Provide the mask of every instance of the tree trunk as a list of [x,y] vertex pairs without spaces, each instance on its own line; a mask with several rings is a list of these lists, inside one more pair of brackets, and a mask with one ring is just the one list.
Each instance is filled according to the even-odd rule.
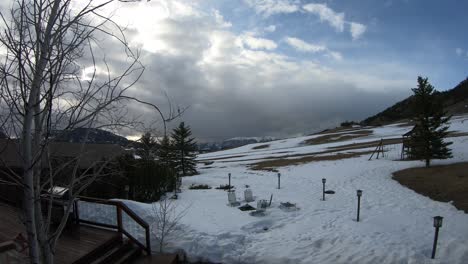
[[23,161],[23,172],[24,170],[23,179],[24,188],[23,203],[23,210],[25,218],[25,223],[28,241],[30,261],[33,264],[39,264],[39,252],[35,219],[34,201],[35,201],[33,161],[32,158],[32,138],[31,133],[33,118],[33,113],[29,107],[26,111],[24,119],[21,144]]
[[427,168],[430,167],[430,159],[426,159],[425,161],[425,165]]
[[[39,44],[36,53],[38,60],[36,63],[28,101],[23,132],[24,146],[28,151],[23,157],[29,161],[24,163],[29,169],[28,181],[30,181],[32,187],[31,191],[31,195],[33,199],[28,202],[26,206],[32,208],[27,217],[26,221],[34,221],[34,237],[28,235],[28,242],[35,246],[34,252],[30,252],[31,263],[38,263],[39,257],[47,264],[51,264],[52,258],[46,231],[40,208],[40,175],[42,159],[42,154],[40,149],[42,140],[40,110],[40,96],[44,73],[48,60],[52,29],[56,21],[57,13],[60,6],[60,0],[55,0],[52,7],[50,15],[47,20],[47,25],[43,34],[43,40],[40,39],[40,32],[35,32],[38,34],[37,39]],[[32,133],[33,121],[35,126],[34,133]],[[39,159],[34,161],[33,157]]]

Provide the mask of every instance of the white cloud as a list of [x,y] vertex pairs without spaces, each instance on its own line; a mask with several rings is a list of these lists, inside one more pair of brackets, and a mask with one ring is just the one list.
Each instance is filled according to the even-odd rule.
[[341,61],[343,58],[342,54],[338,52],[332,51],[331,50],[328,54],[328,56],[329,56],[338,61]]
[[326,22],[330,24],[336,31],[340,32],[344,32],[346,23],[350,23],[349,31],[353,39],[354,40],[358,39],[366,32],[367,28],[364,24],[359,23],[345,20],[345,13],[341,12],[341,13],[335,11],[329,7],[325,4],[321,4],[311,3],[312,4],[307,4],[302,7],[307,12],[314,14],[318,16],[322,22]]
[[[317,15],[322,22],[326,22],[338,32],[344,32],[346,23],[350,23],[349,32],[354,40],[358,39],[367,31],[367,26],[361,23],[350,21],[345,21],[345,12],[337,12],[324,3],[311,3],[303,5],[302,10],[299,5],[300,1],[288,0],[243,0],[247,5],[255,10],[257,14],[261,14],[266,17],[276,14],[284,13],[285,14],[293,13],[301,11]],[[264,28],[265,32],[272,32],[276,30],[274,25]]]
[[312,3],[303,6],[303,9],[307,11],[308,12],[318,15],[321,21],[325,21],[327,22],[339,32],[343,32],[345,20],[344,21],[345,14],[343,13],[338,13],[333,10],[330,8],[325,4],[316,4]]
[[285,13],[293,13],[299,11],[299,7],[294,1],[286,0],[244,0],[250,7],[254,8],[257,13],[265,16],[266,17],[276,14]]
[[245,34],[239,37],[241,38],[242,43],[246,45],[252,49],[257,49],[273,50],[277,48],[277,44],[273,41],[268,39],[255,37],[251,35]]
[[300,39],[292,37],[286,37],[285,40],[288,44],[294,48],[299,51],[306,52],[312,52],[314,53],[322,51],[326,51],[327,49],[325,46],[321,45],[317,45],[309,43],[306,42]]
[[329,50],[326,46],[309,43],[297,38],[291,37],[286,37],[285,40],[287,44],[299,51],[303,52],[307,52],[316,53],[321,52],[325,54],[325,56],[332,58],[335,60],[340,61],[343,59],[341,53],[334,51]]
[[272,32],[276,31],[276,26],[274,25],[270,25],[266,27],[263,29],[267,32]]
[[367,28],[365,25],[359,23],[353,22],[351,22],[350,25],[350,30],[353,40],[359,39],[365,32]]
[[213,11],[215,19],[215,20],[217,24],[224,28],[228,28],[232,26],[232,23],[225,21],[223,16],[220,14],[219,10],[215,10]]

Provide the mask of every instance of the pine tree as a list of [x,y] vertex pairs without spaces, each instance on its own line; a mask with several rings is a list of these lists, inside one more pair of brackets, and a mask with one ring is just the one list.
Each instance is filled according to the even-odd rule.
[[142,135],[139,141],[141,143],[141,147],[137,152],[138,155],[144,160],[154,160],[156,156],[156,153],[157,143],[154,137],[148,132],[146,132],[146,133]]
[[192,133],[189,126],[185,126],[184,122],[181,122],[179,126],[173,130],[172,134],[171,134],[173,142],[174,150],[174,162],[176,170],[183,176],[185,176],[197,174],[196,168],[195,157],[195,152],[197,148],[194,138],[191,138]]
[[450,116],[446,116],[446,112],[444,112],[442,103],[438,98],[433,86],[429,83],[427,78],[418,77],[418,87],[411,90],[414,92],[414,100],[413,104],[415,115],[414,119],[415,125],[409,140],[409,145],[410,147],[407,152],[408,156],[414,159],[424,160],[427,168],[428,166],[429,168],[431,159],[446,159],[452,157],[451,150],[447,147],[453,142],[444,142],[444,140],[447,136],[449,126],[446,124],[450,121]]
[[157,153],[159,161],[162,164],[169,167],[173,167],[174,165],[174,148],[173,143],[172,143],[170,138],[166,135],[162,139],[159,144],[160,145],[158,150]]

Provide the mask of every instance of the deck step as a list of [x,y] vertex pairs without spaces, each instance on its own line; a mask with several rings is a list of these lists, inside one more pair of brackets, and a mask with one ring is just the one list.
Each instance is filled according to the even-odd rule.
[[121,242],[120,244],[116,244],[113,248],[109,248],[108,251],[104,253],[92,262],[89,264],[105,264],[109,263],[118,264],[122,264],[129,263],[137,257],[142,253],[141,249],[136,247],[132,244],[127,242]]
[[129,250],[126,254],[120,257],[120,259],[112,263],[117,264],[127,264],[131,263],[140,256],[142,255],[142,250],[138,248],[134,247],[133,248]]
[[179,258],[177,254],[158,254],[156,255],[144,256],[140,256],[138,259],[131,263],[136,264],[175,264],[180,263]]
[[121,250],[122,250],[123,245],[122,244],[118,244],[113,247],[108,249],[106,252],[101,252],[103,253],[94,260],[95,261],[90,262],[90,264],[113,263],[110,260],[116,257],[113,257]]
[[113,250],[117,247],[122,244],[122,240],[120,236],[117,235],[103,244],[79,259],[76,261],[72,263],[75,264],[88,264],[93,263],[98,259],[99,259],[108,252]]

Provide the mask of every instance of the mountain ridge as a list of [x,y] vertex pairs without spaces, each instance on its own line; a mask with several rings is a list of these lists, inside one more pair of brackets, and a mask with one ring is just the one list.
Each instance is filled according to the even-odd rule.
[[[415,116],[411,105],[413,100],[413,96],[409,96],[409,97],[396,103],[382,111],[361,121],[361,125],[370,125],[374,126],[378,125],[382,125],[398,121],[410,119]],[[452,89],[441,92],[436,92],[436,96],[441,100],[447,113],[452,115],[457,114],[468,113],[468,77]]]

